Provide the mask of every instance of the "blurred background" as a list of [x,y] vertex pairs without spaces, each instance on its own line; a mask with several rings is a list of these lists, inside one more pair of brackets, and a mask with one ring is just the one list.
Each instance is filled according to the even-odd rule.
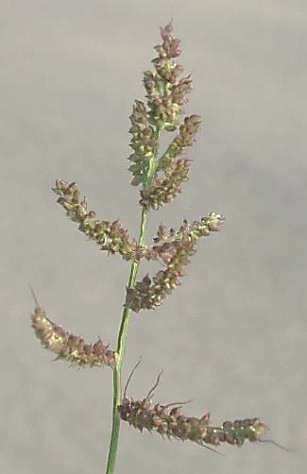
[[64,215],[50,189],[57,178],[76,181],[97,215],[104,219],[120,219],[132,235],[138,235],[139,214],[137,189],[130,187],[128,118],[134,98],[143,98],[142,71],[149,68],[154,45],[160,41],[159,28],[172,18],[176,35],[181,39],[184,52],[181,61],[194,78],[194,90],[185,112],[202,115],[203,124],[196,146],[187,153],[193,161],[190,178],[179,198],[160,212],[151,214],[148,240],[160,222],[178,227],[183,217],[194,219],[213,211],[224,214],[227,220],[221,232],[201,241],[182,285],[159,310],[132,316],[123,379],[141,355],[143,360],[130,385],[129,394],[136,398],[144,396],[163,367],[164,373],[155,398],[163,402],[193,399],[184,409],[191,416],[210,411],[213,423],[220,424],[223,420],[259,416],[272,428],[267,437],[296,450],[290,454],[269,444],[246,445],[241,449],[225,446],[220,456],[187,442],[163,441],[157,434],[141,434],[123,423],[117,467],[117,473],[238,473],[305,473],[307,463],[306,370],[307,355],[306,292],[307,262],[306,239],[306,151],[307,9],[305,1],[195,0],[161,1],[1,0],[0,5],[1,106],[0,115],[0,190],[3,206],[1,220],[1,392],[0,472],[8,474],[104,473],[111,425],[112,373],[107,369],[78,370],[52,360],[54,356],[41,348],[29,325],[33,304],[28,285],[33,286],[43,307],[54,320],[93,342],[98,335],[115,347],[129,265],[117,256],[110,258],[96,249]]

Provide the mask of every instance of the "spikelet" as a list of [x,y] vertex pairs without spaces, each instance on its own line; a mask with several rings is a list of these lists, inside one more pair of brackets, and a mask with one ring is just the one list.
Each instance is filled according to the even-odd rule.
[[34,311],[31,317],[32,321],[32,326],[37,337],[45,348],[49,349],[57,355],[56,359],[62,359],[67,361],[72,365],[76,365],[80,367],[91,367],[106,366],[114,368],[116,361],[116,353],[112,350],[99,339],[93,344],[86,343],[82,337],[77,336],[66,330],[61,326],[55,323],[48,318],[45,312],[37,302]]
[[160,373],[154,386],[149,392],[146,397],[141,400],[134,400],[126,396],[127,384],[119,410],[121,419],[141,431],[145,429],[151,432],[153,431],[158,433],[164,437],[191,441],[196,443],[201,446],[210,447],[206,445],[219,445],[225,443],[233,445],[242,446],[245,441],[255,442],[262,441],[261,437],[269,428],[258,418],[249,418],[241,420],[230,421],[226,421],[220,426],[212,426],[210,423],[210,417],[208,413],[198,418],[184,415],[181,411],[183,403],[170,403],[166,404],[156,403],[152,401],[151,396],[158,385],[161,373]]

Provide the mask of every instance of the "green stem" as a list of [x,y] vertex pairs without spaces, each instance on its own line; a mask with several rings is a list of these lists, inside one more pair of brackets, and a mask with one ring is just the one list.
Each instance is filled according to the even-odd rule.
[[[119,329],[117,345],[117,356],[116,365],[113,371],[113,399],[112,422],[112,428],[107,465],[106,474],[114,474],[119,440],[120,424],[120,416],[118,408],[121,402],[121,372],[127,337],[128,332],[128,328],[131,310],[125,305],[123,310],[121,324]],[[157,165],[158,145],[157,145],[155,152],[149,163],[148,171],[146,179],[146,186],[150,185],[154,177]],[[139,239],[138,241],[139,245],[144,245],[147,222],[148,211],[143,207],[141,217]],[[134,288],[140,265],[140,262],[134,261],[132,264],[128,284],[128,288]],[[157,127],[156,132],[156,139],[158,144],[162,128]]]
[[[117,352],[117,360],[116,365],[113,371],[113,403],[112,426],[111,438],[110,442],[106,474],[114,474],[115,470],[115,464],[119,440],[120,424],[120,417],[118,407],[121,402],[121,372],[127,337],[129,321],[131,310],[126,306],[124,306],[121,323],[118,335]],[[147,212],[143,207],[141,218],[139,241],[139,245],[143,245],[145,241],[145,236],[147,220]],[[140,262],[132,262],[128,285],[129,288],[134,288],[137,276],[139,270]]]

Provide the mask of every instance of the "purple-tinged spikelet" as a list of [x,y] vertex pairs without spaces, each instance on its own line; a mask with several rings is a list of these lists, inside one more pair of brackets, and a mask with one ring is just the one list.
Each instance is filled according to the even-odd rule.
[[107,366],[114,369],[116,362],[116,353],[112,350],[99,339],[93,344],[86,343],[82,337],[77,336],[66,330],[61,326],[55,323],[48,318],[45,312],[37,303],[31,317],[32,321],[32,326],[36,335],[44,347],[48,349],[57,355],[57,359],[62,359],[67,361],[71,364],[81,367],[92,367]]

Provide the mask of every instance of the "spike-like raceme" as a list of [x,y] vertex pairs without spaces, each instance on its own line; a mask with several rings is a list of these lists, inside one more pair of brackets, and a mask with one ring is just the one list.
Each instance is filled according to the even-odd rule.
[[181,191],[181,184],[188,179],[188,176],[190,164],[190,160],[184,159],[178,159],[172,161],[165,171],[161,176],[157,173],[151,186],[144,190],[140,191],[141,198],[140,200],[140,204],[147,209],[157,210],[161,207],[175,198]]
[[[131,126],[129,131],[132,136],[130,144],[133,151],[129,158],[132,163],[129,168],[133,175],[131,185],[141,185],[140,196],[140,204],[146,209],[157,210],[174,199],[181,192],[183,182],[188,179],[190,160],[182,156],[186,148],[193,145],[200,123],[200,117],[195,114],[184,117],[182,124],[180,121],[192,87],[191,75],[184,75],[184,70],[182,66],[176,63],[176,58],[181,54],[180,41],[174,36],[172,24],[170,23],[161,29],[162,42],[154,47],[157,55],[152,61],[155,71],[144,71],[143,83],[146,93],[146,103],[139,100],[135,101],[130,118]],[[158,151],[159,137],[163,130],[177,133],[164,153],[159,156]]]
[[141,198],[139,203],[147,209],[157,210],[161,207],[174,199],[182,190],[182,185],[188,178],[190,168],[191,160],[182,157],[186,147],[194,145],[195,137],[200,125],[200,117],[196,115],[192,115],[184,118],[184,122],[179,128],[179,132],[171,142],[167,149],[157,161],[157,166],[156,173],[152,180],[151,184],[140,191]]
[[48,318],[45,312],[37,303],[32,316],[32,326],[38,338],[44,347],[48,349],[57,355],[57,359],[62,359],[67,361],[73,365],[77,365],[81,367],[92,367],[107,366],[114,369],[116,361],[116,353],[112,350],[99,339],[94,344],[86,343],[82,337],[77,336],[66,330],[61,326],[55,323]]
[[124,396],[121,404],[119,408],[121,419],[127,422],[134,427],[141,431],[145,430],[156,432],[163,436],[191,441],[203,446],[210,445],[219,445],[225,443],[233,445],[242,446],[245,441],[255,442],[260,441],[262,436],[268,429],[266,425],[258,418],[249,418],[241,420],[230,421],[226,421],[220,426],[211,425],[210,421],[210,417],[207,413],[200,417],[193,417],[184,415],[181,410],[182,405],[175,403],[162,404],[153,402],[148,395],[143,400],[134,400]]
[[218,230],[224,221],[223,216],[211,212],[207,217],[203,217],[200,221],[194,221],[191,225],[185,220],[178,231],[172,229],[168,230],[162,226],[159,227],[158,234],[154,245],[146,252],[150,253],[151,258],[159,260],[165,265],[165,269],[158,271],[151,279],[147,274],[142,280],[137,282],[134,288],[127,288],[126,301],[126,305],[136,313],[143,309],[154,309],[159,306],[172,291],[180,285],[181,279],[184,273],[184,268],[190,261],[191,256],[195,253],[198,239]]
[[128,231],[121,226],[120,222],[116,221],[111,222],[97,219],[95,211],[89,210],[86,199],[82,196],[75,182],[70,183],[62,180],[58,180],[53,190],[59,196],[57,201],[66,211],[68,217],[73,221],[79,224],[78,229],[97,243],[100,249],[106,251],[110,254],[114,254],[118,252],[125,260],[140,260],[144,255],[145,248],[138,245],[135,240],[129,240]]

